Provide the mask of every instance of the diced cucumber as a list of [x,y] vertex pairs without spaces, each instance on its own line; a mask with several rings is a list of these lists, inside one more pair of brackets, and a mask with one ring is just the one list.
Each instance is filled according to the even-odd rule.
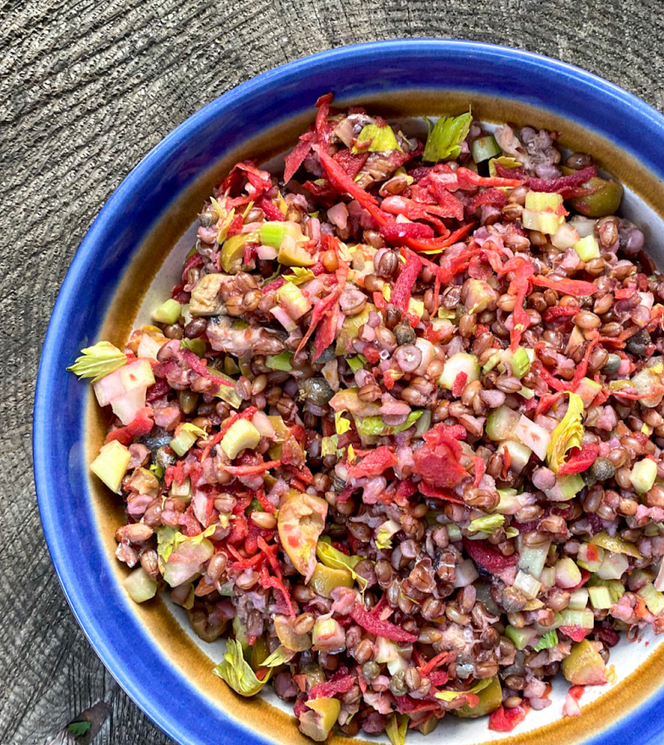
[[656,461],[646,458],[633,465],[630,476],[630,480],[635,490],[639,494],[644,494],[653,488],[657,475],[657,466]]
[[466,385],[479,379],[480,375],[480,370],[476,355],[460,352],[453,355],[445,362],[443,370],[438,382],[440,386],[448,390],[452,390],[455,381],[460,373],[467,373]]
[[594,235],[591,234],[584,237],[577,241],[573,246],[574,249],[580,257],[582,261],[587,262],[596,258],[600,258],[600,251],[598,242]]
[[505,404],[495,409],[491,410],[486,422],[485,429],[486,436],[490,439],[499,442],[507,439],[514,435],[521,416],[519,413],[509,408]]
[[152,320],[158,323],[169,324],[175,324],[181,313],[181,304],[172,298],[166,301],[152,312]]
[[113,440],[101,447],[99,455],[95,459],[90,466],[91,470],[114,492],[119,493],[122,479],[127,471],[131,455],[127,447],[126,447],[116,440]]

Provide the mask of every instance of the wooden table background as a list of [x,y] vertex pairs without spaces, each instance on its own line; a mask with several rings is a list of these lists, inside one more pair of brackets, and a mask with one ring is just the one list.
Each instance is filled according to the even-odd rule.
[[165,745],[170,742],[125,695],[92,651],[69,610],[54,574],[41,532],[33,481],[30,437],[33,390],[43,336],[64,274],[83,236],[108,197],[140,159],[168,133],[199,108],[242,81],[279,64],[332,47],[370,40],[405,37],[458,37],[521,47],[580,65],[628,89],[660,109],[664,109],[664,25],[661,0],[495,0],[491,3],[467,0],[183,0],[4,0],[0,5],[0,272],[2,306],[0,384],[5,392],[0,401],[0,741],[8,745],[65,742],[60,730],[81,712],[102,699],[112,712],[94,739],[95,745]]

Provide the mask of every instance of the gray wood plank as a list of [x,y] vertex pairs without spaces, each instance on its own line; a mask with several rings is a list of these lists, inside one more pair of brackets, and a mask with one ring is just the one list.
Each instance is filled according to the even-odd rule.
[[663,21],[658,0],[562,0],[546,5],[537,0],[496,0],[491,4],[462,0],[373,0],[232,0],[226,3],[192,0],[5,0],[0,6],[0,277],[3,305],[0,422],[0,672],[0,743],[16,745],[51,742],[72,718],[102,699],[113,708],[94,741],[100,745],[166,745],[169,741],[122,692],[94,654],[71,615],[52,570],[40,529],[31,470],[30,430],[33,389],[42,339],[62,279],[80,240],[109,195],[144,154],[190,114],[234,85],[278,64],[334,46],[382,38],[433,36],[469,38],[527,48],[585,67],[629,89],[660,109],[664,108]]

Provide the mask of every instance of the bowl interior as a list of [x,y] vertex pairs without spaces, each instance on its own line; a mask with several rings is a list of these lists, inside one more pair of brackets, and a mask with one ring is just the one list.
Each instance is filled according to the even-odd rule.
[[[175,739],[182,743],[227,742],[241,736],[250,741],[310,742],[298,734],[288,707],[275,698],[247,700],[237,697],[209,672],[223,652],[223,643],[203,644],[189,629],[182,610],[162,600],[140,607],[130,602],[119,584],[125,570],[114,560],[114,531],[124,521],[121,501],[88,476],[88,465],[103,441],[104,422],[87,387],[63,372],[80,348],[101,338],[123,345],[131,328],[149,318],[149,312],[175,285],[183,259],[195,240],[195,216],[206,198],[234,162],[250,156],[264,163],[287,149],[313,118],[312,105],[318,94],[335,90],[338,106],[358,102],[388,118],[459,113],[471,106],[476,117],[490,122],[508,121],[560,130],[564,147],[592,152],[600,164],[624,182],[627,188],[622,213],[645,228],[650,255],[660,266],[664,264],[656,250],[655,236],[662,234],[664,205],[659,155],[641,159],[620,118],[620,97],[611,86],[602,95],[614,105],[600,122],[587,103],[600,94],[561,65],[553,70],[536,57],[474,44],[472,52],[429,41],[428,67],[417,69],[423,47],[413,43],[409,66],[390,62],[393,46],[335,67],[330,56],[322,67],[310,61],[280,79],[270,72],[257,88],[212,104],[157,147],[117,191],[84,242],[63,287],[45,345],[35,412],[35,466],[43,524],[54,562],[74,612],[105,663],[137,702]],[[658,688],[664,653],[657,639],[645,633],[638,644],[622,641],[612,654],[616,682],[607,687],[589,690],[581,701],[583,714],[577,719],[560,720],[566,684],[558,679],[549,709],[532,713],[517,731],[522,742],[578,742],[617,721]],[[486,720],[460,721],[448,716],[427,740],[434,744],[451,736],[462,745],[470,745],[506,737],[486,730]],[[631,103],[633,116],[661,142],[664,130],[654,114]],[[564,79],[568,94],[562,107],[553,86]],[[502,62],[501,74],[480,75],[489,63]],[[272,107],[256,98],[277,85]],[[602,738],[605,743],[621,736],[615,726]],[[383,73],[366,82],[371,62]],[[531,79],[523,81],[523,65],[532,64]],[[436,81],[451,79],[458,85],[444,89]]]

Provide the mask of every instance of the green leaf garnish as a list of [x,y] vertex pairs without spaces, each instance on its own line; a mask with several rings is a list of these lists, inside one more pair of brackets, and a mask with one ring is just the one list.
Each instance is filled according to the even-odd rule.
[[290,268],[293,274],[284,275],[284,279],[288,282],[298,285],[303,284],[315,278],[314,273],[310,269],[295,266]]
[[429,162],[457,158],[461,151],[460,143],[467,137],[472,121],[472,112],[455,117],[440,117],[428,135],[422,159]]
[[[364,127],[356,139],[356,144],[352,149],[353,154],[365,152],[390,152],[395,150],[402,151],[402,150],[391,127],[387,124],[381,127],[375,124],[369,124]],[[359,147],[368,142],[368,147]]]
[[287,663],[293,658],[294,654],[291,650],[287,649],[281,645],[261,663],[260,667],[273,668]]
[[537,652],[554,647],[558,642],[558,636],[556,630],[552,629],[544,634],[539,641],[533,648]]
[[67,730],[75,737],[81,737],[88,733],[92,726],[90,721],[78,721],[76,722],[72,722],[67,726]]
[[80,378],[92,378],[93,384],[123,366],[127,364],[127,358],[125,354],[109,342],[103,341],[81,350],[82,354],[78,357],[73,365],[66,370],[72,372]]
[[213,669],[213,673],[222,679],[237,693],[246,697],[254,696],[261,691],[271,676],[271,669],[268,669],[267,673],[263,679],[259,680],[251,667],[244,658],[242,647],[236,640],[229,638],[227,642],[227,650],[222,661]]

